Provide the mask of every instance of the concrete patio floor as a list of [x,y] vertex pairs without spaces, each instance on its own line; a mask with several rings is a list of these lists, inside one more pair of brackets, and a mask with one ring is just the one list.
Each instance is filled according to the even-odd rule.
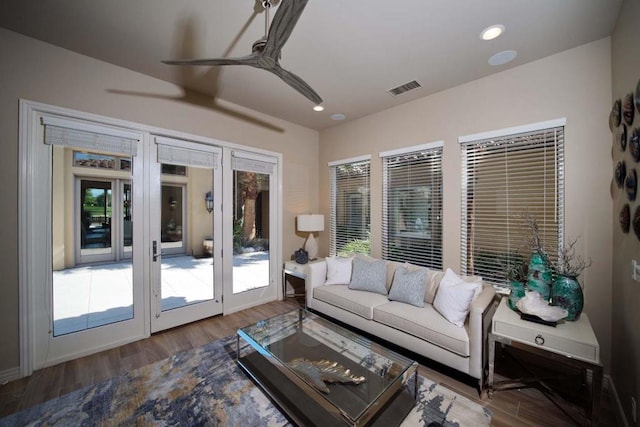
[[[128,319],[133,316],[133,296],[132,265],[131,262],[82,266],[53,272],[53,297],[54,337]],[[164,311],[208,300],[213,299],[213,258],[196,258],[189,256],[176,256],[163,258],[161,269],[161,306]],[[233,264],[234,294],[269,285],[269,252],[255,252],[246,254],[234,255]]]

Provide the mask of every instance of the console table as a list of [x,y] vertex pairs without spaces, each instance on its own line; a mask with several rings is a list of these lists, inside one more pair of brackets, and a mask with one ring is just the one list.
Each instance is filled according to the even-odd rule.
[[[591,395],[590,404],[586,409],[593,425],[596,422],[600,407],[600,398],[603,374],[603,368],[600,361],[600,348],[586,313],[582,313],[577,321],[562,321],[555,327],[541,324],[521,319],[519,314],[507,306],[507,298],[502,298],[493,318],[491,331],[488,337],[488,363],[489,367],[488,378],[488,386],[489,398],[495,391],[523,388],[536,384],[544,384],[544,389],[550,389],[540,378],[533,378],[518,379],[494,382],[495,347],[497,343],[519,349],[557,365],[580,369],[583,374],[585,384],[587,371],[591,371]],[[543,391],[546,396],[553,401],[553,396]]]

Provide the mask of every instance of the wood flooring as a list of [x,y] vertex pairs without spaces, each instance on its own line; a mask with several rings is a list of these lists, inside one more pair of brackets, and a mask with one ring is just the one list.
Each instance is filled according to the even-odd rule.
[[[11,382],[0,387],[0,418],[12,413],[81,388],[160,360],[178,352],[194,348],[235,333],[239,328],[288,311],[299,306],[294,298],[283,301],[277,301],[228,315],[214,317],[155,334],[149,338],[96,354],[63,363],[37,371],[30,377]],[[481,399],[474,379],[451,371],[446,368],[418,358],[420,374],[488,408],[493,412],[492,426],[559,426],[588,425],[587,420],[581,407],[565,401],[562,406],[574,419],[568,417],[537,390],[531,389],[503,391],[495,393],[491,399]],[[609,392],[603,389],[600,419],[597,425],[606,426],[618,426]]]

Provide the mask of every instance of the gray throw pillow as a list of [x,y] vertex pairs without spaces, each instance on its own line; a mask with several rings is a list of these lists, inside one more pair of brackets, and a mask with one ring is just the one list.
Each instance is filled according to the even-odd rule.
[[353,264],[351,281],[349,284],[349,289],[379,293],[387,296],[386,281],[386,260],[380,260],[373,262],[369,262],[357,257],[353,259]]
[[398,267],[395,272],[391,289],[388,296],[389,300],[401,302],[413,305],[419,307],[424,307],[424,300],[426,284],[426,280],[428,271],[426,268],[410,271],[404,267]]

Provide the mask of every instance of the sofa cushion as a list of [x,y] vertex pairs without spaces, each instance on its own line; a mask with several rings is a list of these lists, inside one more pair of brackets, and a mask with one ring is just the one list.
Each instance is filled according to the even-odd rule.
[[313,298],[335,306],[370,320],[373,319],[373,308],[379,305],[388,303],[387,296],[376,293],[349,289],[346,285],[326,285],[313,288]]
[[389,303],[377,306],[373,310],[373,320],[425,340],[433,344],[467,358],[470,354],[470,349],[468,332],[466,328],[459,328],[449,322],[436,311],[433,306],[427,304],[423,307],[418,307],[398,302],[387,302]]
[[[399,266],[405,265],[403,263],[395,261],[386,261],[387,268],[386,273],[386,287],[388,292],[391,287],[393,280],[395,269]],[[368,255],[360,254],[355,254],[353,257],[362,259],[369,262],[373,262],[379,260]]]
[[423,270],[427,271],[427,275],[425,283],[425,287],[424,302],[432,305],[439,285],[441,280],[444,275],[443,271],[429,269],[425,267],[417,266],[406,262],[403,266],[409,270],[410,272],[419,270]]
[[386,280],[386,276],[387,270],[386,261],[382,260],[378,260],[373,262],[369,262],[363,259],[357,257],[353,259],[353,264],[351,280],[349,284],[349,289],[378,293],[383,295],[387,295]]
[[345,285],[349,283],[351,279],[352,267],[352,257],[326,257],[327,272],[325,284],[330,285],[340,284]]
[[457,276],[451,269],[447,269],[441,281],[432,306],[449,321],[458,327],[462,327],[469,312],[472,301],[482,291],[482,280],[478,278],[472,281],[468,281]]
[[411,271],[403,266],[396,268],[392,286],[389,292],[388,300],[402,302],[419,307],[424,307],[426,280],[428,273],[427,269],[418,269]]

